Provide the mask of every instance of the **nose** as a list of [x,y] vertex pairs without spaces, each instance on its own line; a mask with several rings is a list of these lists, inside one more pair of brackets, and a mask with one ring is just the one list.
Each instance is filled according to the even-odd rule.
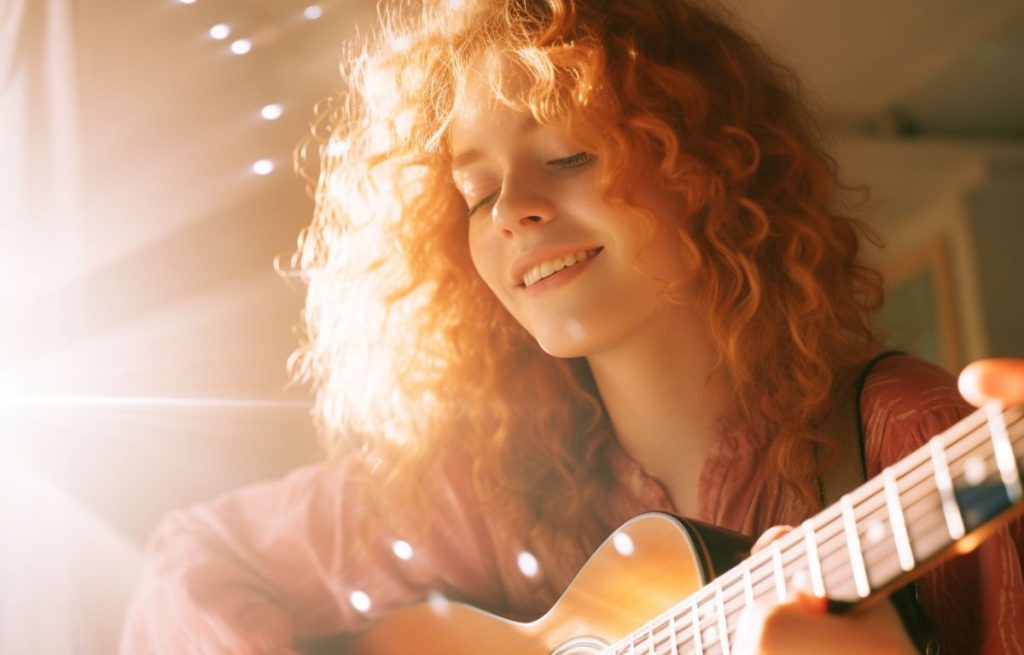
[[513,238],[522,234],[526,231],[537,228],[554,220],[556,213],[554,204],[546,194],[542,182],[523,175],[507,175],[500,192],[491,209],[491,217],[494,224],[506,238]]

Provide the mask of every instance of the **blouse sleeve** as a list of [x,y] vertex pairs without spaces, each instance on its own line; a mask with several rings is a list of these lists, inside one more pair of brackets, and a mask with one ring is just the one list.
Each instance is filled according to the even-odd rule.
[[292,653],[294,641],[355,631],[387,610],[421,600],[433,591],[458,599],[471,599],[479,605],[500,606],[493,571],[491,539],[472,506],[454,486],[439,483],[426,491],[444,524],[431,526],[420,539],[391,533],[362,548],[364,530],[377,529],[368,494],[383,492],[364,483],[359,460],[352,458],[333,466],[301,468],[279,481],[251,486],[204,505],[169,515],[159,526],[149,544],[144,570],[123,631],[121,653]]
[[[1024,652],[1024,521],[1018,518],[996,532],[971,553],[951,558],[919,580],[919,599],[939,639],[943,653],[970,653],[988,655]],[[891,356],[879,362],[865,384],[861,400],[865,439],[865,453],[869,476],[876,475],[886,466],[902,458],[974,410],[959,395],[954,377],[944,370],[908,356]]]

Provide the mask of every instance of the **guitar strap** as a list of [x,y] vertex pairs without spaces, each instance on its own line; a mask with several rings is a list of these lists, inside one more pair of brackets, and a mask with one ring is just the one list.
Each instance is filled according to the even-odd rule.
[[[843,494],[863,484],[867,480],[866,460],[864,450],[863,426],[860,402],[863,388],[867,378],[876,364],[889,356],[905,354],[899,351],[885,351],[871,358],[855,376],[841,384],[835,399],[833,409],[823,426],[825,432],[837,439],[839,448],[838,461],[821,475],[818,480],[821,498],[825,507],[839,502]],[[900,616],[904,626],[919,652],[926,655],[938,655],[939,644],[918,599],[916,583],[911,583],[892,593],[890,597]]]

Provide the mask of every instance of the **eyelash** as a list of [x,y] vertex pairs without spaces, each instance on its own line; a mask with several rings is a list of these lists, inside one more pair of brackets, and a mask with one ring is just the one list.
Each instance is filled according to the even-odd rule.
[[497,192],[493,192],[482,199],[476,204],[468,210],[466,216],[468,217],[472,216],[475,212],[483,207],[487,204],[497,196]]
[[[567,157],[548,161],[546,164],[560,170],[564,170],[581,167],[593,161],[595,157],[593,154],[584,151]],[[467,217],[471,216],[477,211],[489,203],[497,196],[497,191],[486,196],[467,211]]]
[[560,169],[564,169],[580,167],[592,161],[595,157],[593,154],[583,151],[571,156],[547,162],[548,164]]

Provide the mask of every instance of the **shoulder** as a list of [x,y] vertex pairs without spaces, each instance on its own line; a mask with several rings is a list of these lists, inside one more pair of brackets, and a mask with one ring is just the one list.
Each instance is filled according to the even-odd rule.
[[861,421],[864,437],[865,454],[870,474],[875,474],[882,468],[905,456],[970,413],[974,409],[959,395],[955,376],[948,371],[912,356],[899,354],[886,357],[877,362],[864,382],[860,399]]

